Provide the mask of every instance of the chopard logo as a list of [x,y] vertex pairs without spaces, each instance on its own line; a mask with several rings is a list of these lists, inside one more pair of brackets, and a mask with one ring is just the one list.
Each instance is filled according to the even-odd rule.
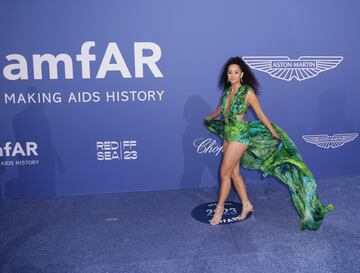
[[193,141],[193,145],[196,149],[197,153],[202,154],[208,153],[209,154],[213,154],[216,156],[223,152],[223,146],[218,144],[217,144],[216,140],[215,140],[211,138],[198,138]]
[[327,149],[332,148],[337,148],[343,145],[348,142],[355,140],[358,136],[358,133],[349,133],[347,134],[335,134],[331,136],[325,134],[321,135],[305,135],[301,137],[306,141],[306,142],[314,144],[319,147]]
[[316,76],[320,73],[334,68],[343,60],[343,56],[302,56],[297,59],[291,59],[286,56],[247,56],[242,59],[252,68],[267,73],[271,76],[275,78],[287,81],[291,81],[293,79],[300,81],[308,79]]

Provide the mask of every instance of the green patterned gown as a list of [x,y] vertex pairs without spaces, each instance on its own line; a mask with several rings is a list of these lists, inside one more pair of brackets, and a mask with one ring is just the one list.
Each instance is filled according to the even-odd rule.
[[245,168],[262,171],[264,177],[271,175],[275,177],[287,186],[290,190],[293,203],[301,219],[301,229],[317,230],[320,226],[326,213],[333,210],[333,205],[322,206],[317,194],[317,186],[312,173],[304,163],[295,145],[288,135],[279,127],[273,123],[272,124],[277,133],[281,136],[281,141],[274,138],[268,129],[259,120],[251,121],[237,121],[235,116],[244,114],[247,112],[249,105],[245,103],[245,98],[248,91],[254,92],[252,88],[243,84],[237,91],[232,99],[227,114],[226,103],[227,99],[230,92],[230,88],[226,89],[223,95],[221,103],[222,119],[212,120],[205,120],[206,127],[222,139],[228,141],[237,141],[248,145],[247,149],[241,158],[240,165]]

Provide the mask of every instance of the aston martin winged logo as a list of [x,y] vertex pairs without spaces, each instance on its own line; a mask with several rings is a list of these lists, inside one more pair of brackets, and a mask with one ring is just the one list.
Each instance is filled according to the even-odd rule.
[[314,144],[319,147],[327,149],[332,148],[337,148],[343,145],[348,142],[355,140],[358,136],[358,133],[350,133],[348,134],[335,134],[331,136],[325,134],[319,135],[305,135],[301,137],[306,141],[306,142]]
[[270,74],[272,77],[287,81],[290,81],[295,78],[299,81],[305,80],[316,76],[320,73],[334,68],[343,60],[343,56],[302,56],[297,59],[291,59],[286,56],[246,56],[242,59],[252,68]]

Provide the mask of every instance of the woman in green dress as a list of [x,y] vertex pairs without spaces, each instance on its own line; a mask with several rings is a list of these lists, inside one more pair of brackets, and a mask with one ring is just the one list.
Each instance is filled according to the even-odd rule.
[[[242,203],[242,211],[235,219],[239,221],[245,220],[254,210],[246,189],[246,185],[240,173],[240,165],[245,168],[263,171],[263,176],[272,175],[289,187],[293,203],[301,219],[301,229],[317,230],[320,226],[326,213],[333,210],[333,205],[323,206],[317,195],[317,186],[312,174],[303,161],[294,143],[282,129],[270,121],[263,112],[257,96],[258,92],[258,82],[247,64],[239,57],[232,57],[224,64],[219,83],[220,88],[224,90],[218,109],[205,118],[205,124],[208,129],[223,139],[223,157],[220,169],[220,176],[221,182],[219,196],[214,215],[210,222],[213,226],[220,223],[224,209],[224,204],[230,192],[232,181]],[[252,121],[245,121],[244,117],[250,105],[260,120]],[[220,119],[215,119],[220,116]]]

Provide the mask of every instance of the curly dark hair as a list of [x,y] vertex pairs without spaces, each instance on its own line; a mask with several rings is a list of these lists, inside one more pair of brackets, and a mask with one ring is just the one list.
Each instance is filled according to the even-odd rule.
[[259,94],[259,84],[256,78],[250,68],[243,60],[241,57],[235,56],[237,57],[230,57],[224,65],[221,72],[218,85],[221,90],[225,90],[232,85],[228,82],[227,72],[229,66],[233,64],[237,64],[240,68],[243,73],[243,84],[246,84],[253,88],[255,94]]

